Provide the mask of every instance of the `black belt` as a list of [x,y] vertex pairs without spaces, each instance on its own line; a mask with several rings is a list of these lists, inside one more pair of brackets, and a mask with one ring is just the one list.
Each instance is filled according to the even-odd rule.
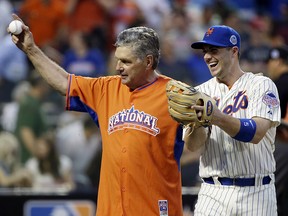
[[[232,178],[222,177],[218,177],[217,179],[220,183],[222,185],[233,186],[231,185],[243,187],[246,186],[255,186],[255,178]],[[270,183],[271,182],[271,178],[270,176],[266,176],[262,178],[262,185],[265,185]],[[215,183],[212,177],[207,177],[209,178],[202,178],[205,183],[214,184],[216,184]]]

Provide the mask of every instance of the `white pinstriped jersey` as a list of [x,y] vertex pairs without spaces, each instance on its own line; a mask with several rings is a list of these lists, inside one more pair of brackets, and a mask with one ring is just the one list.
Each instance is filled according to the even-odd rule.
[[235,140],[217,126],[213,125],[211,131],[210,137],[205,144],[205,150],[200,159],[200,168],[199,173],[200,177],[208,177],[212,176],[225,177],[251,177],[256,175],[254,174],[263,175],[272,174],[275,170],[275,161],[273,156],[274,146],[274,141],[276,133],[276,128],[280,121],[280,112],[278,92],[276,87],[270,78],[246,72],[236,81],[230,90],[225,84],[218,83],[215,77],[196,87],[201,91],[206,93],[217,100],[218,107],[221,111],[238,118],[246,118],[259,117],[271,120],[274,127],[270,128],[262,140],[258,144],[246,143]]

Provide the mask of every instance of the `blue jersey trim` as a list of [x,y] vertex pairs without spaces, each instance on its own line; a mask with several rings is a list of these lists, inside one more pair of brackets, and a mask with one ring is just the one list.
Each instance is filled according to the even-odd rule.
[[70,97],[70,103],[69,110],[71,111],[86,112],[90,115],[92,119],[99,128],[99,126],[98,117],[96,112],[88,106],[82,102],[78,96],[74,96],[76,97]]
[[183,152],[184,142],[182,138],[183,136],[183,129],[181,125],[179,125],[177,129],[175,140],[174,153],[174,155],[178,165],[178,169],[179,171],[181,170],[180,159],[182,155]]

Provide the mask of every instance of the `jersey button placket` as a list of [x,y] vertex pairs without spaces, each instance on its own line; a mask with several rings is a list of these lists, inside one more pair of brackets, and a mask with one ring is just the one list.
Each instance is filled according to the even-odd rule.
[[128,182],[127,169],[126,167],[128,162],[128,158],[127,147],[122,147],[122,151],[121,149],[122,155],[122,166],[120,170],[121,182],[121,191],[122,197],[124,208],[128,207],[128,199],[127,188]]

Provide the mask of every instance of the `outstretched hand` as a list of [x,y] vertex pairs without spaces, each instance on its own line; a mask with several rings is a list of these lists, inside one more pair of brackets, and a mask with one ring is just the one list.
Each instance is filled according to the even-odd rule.
[[10,32],[8,26],[7,28],[7,32],[11,34],[12,40],[15,45],[24,52],[27,53],[29,49],[35,45],[32,33],[30,32],[29,27],[25,25],[23,21],[15,14],[12,14],[13,20],[18,20],[22,22],[22,28],[23,30],[19,35],[15,35]]

